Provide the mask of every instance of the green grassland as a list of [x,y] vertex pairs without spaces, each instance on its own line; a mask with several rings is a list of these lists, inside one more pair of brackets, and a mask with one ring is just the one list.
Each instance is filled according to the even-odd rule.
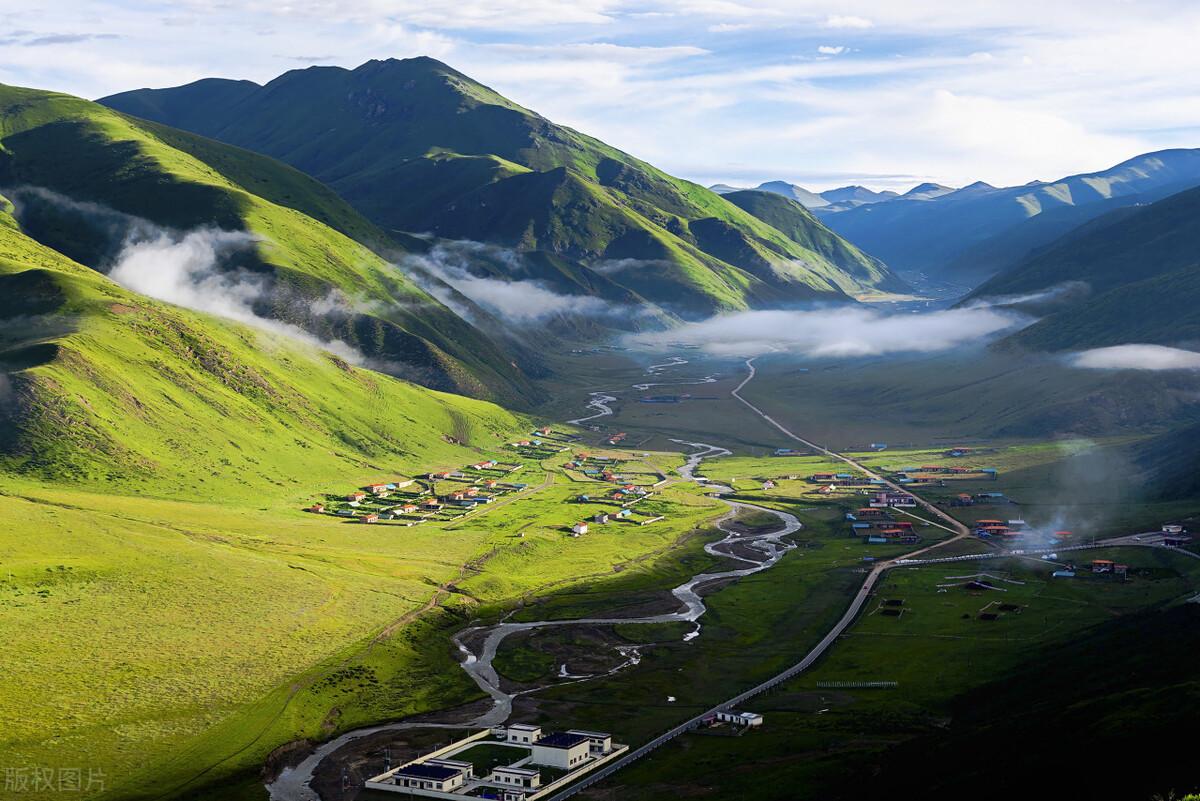
[[[903,552],[902,546],[866,546],[842,532],[839,512],[828,507],[798,512],[806,528],[793,537],[799,545],[770,570],[742,578],[707,595],[709,610],[700,620],[700,637],[684,642],[681,638],[694,627],[684,624],[623,624],[611,627],[619,643],[641,645],[641,663],[609,677],[587,682],[548,687],[530,698],[524,715],[555,720],[555,724],[597,728],[616,733],[623,742],[637,743],[798,661],[840,616],[862,580],[863,555],[889,556]],[[555,593],[534,610],[523,610],[520,619],[566,618],[644,605],[655,597],[662,603],[666,591],[691,575],[691,568],[685,573],[646,574],[636,580],[623,578]],[[596,640],[574,626],[541,631],[537,637],[511,638],[502,645],[495,663],[512,680],[554,684],[560,662],[595,658]]]
[[[942,730],[954,712],[954,699],[1023,665],[1032,654],[1069,653],[1071,641],[1117,617],[1148,609],[1162,611],[1200,587],[1200,562],[1167,551],[1143,549],[1102,550],[1093,554],[1130,563],[1132,575],[1127,583],[1089,574],[1073,580],[1051,579],[1049,565],[1032,560],[988,564],[995,585],[1006,591],[973,591],[962,587],[971,568],[941,565],[892,570],[857,623],[814,669],[747,706],[765,715],[765,728],[741,737],[719,737],[700,732],[675,741],[620,774],[606,786],[584,794],[589,798],[651,799],[685,788],[690,798],[785,799],[816,790],[829,798],[856,798],[879,789],[872,780],[882,754],[915,737]],[[860,682],[897,681],[895,689],[821,688],[819,682]],[[921,759],[919,752],[910,751],[908,766],[896,764],[897,777]],[[946,762],[941,772],[952,777],[963,765]],[[1007,746],[993,742],[984,752],[1003,753]],[[932,766],[920,766],[922,777],[939,772]],[[999,614],[994,621],[979,618],[984,610]],[[769,784],[756,779],[766,770],[772,778]],[[883,609],[903,610],[899,616],[883,615]],[[884,605],[885,600],[903,601],[899,606]],[[1064,744],[1065,754],[1077,751]]]
[[[6,718],[21,721],[6,729],[5,757],[29,764],[54,764],[64,747],[105,768],[112,798],[150,797],[149,787],[185,788],[256,771],[272,748],[295,739],[319,739],[347,728],[457,704],[479,695],[455,664],[448,643],[449,630],[476,616],[493,617],[528,595],[616,575],[639,581],[675,570],[675,541],[713,515],[716,504],[683,484],[667,490],[660,502],[675,512],[667,520],[650,526],[601,526],[578,540],[565,534],[577,485],[556,472],[549,487],[460,522],[401,528],[356,524],[300,511],[293,498],[266,491],[254,502],[204,502],[101,495],[29,482],[5,482],[0,511],[12,536],[4,541],[2,635],[16,640],[36,631],[48,634],[24,647],[1,681]],[[415,616],[433,598],[432,612]]]

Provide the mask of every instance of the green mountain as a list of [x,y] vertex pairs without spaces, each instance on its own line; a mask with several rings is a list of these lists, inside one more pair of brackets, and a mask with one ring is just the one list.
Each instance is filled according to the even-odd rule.
[[26,235],[84,265],[107,272],[131,231],[152,225],[173,236],[201,228],[243,233],[251,242],[226,270],[253,283],[253,314],[295,327],[320,340],[341,342],[377,368],[430,387],[516,403],[527,403],[535,393],[509,355],[370,248],[400,250],[390,238],[327,188],[300,172],[263,156],[159,125],[129,118],[97,104],[65,95],[0,86],[0,185],[17,205],[17,217]]
[[5,470],[78,486],[97,485],[170,497],[207,498],[252,495],[257,487],[293,487],[300,476],[331,478],[340,471],[359,474],[391,464],[419,465],[425,458],[460,458],[454,451],[467,451],[442,436],[451,431],[464,441],[493,439],[517,428],[519,418],[485,402],[429,390],[350,365],[335,356],[280,336],[148,298],[130,291],[25,235],[10,214],[0,215],[0,331],[0,464]]
[[1060,304],[1045,307],[1045,318],[1007,339],[1008,343],[1046,350],[1082,349],[1134,342],[1170,345],[1200,341],[1200,235],[1195,222],[1200,211],[1200,189],[1191,189],[1144,207],[1120,210],[1083,226],[977,288],[966,302],[986,297],[1035,294],[1070,282],[1087,286],[1086,297],[1074,292]]
[[[883,263],[860,250],[829,230],[800,202],[769,190],[742,190],[723,194],[724,198],[786,235],[792,241],[808,250],[818,253],[843,271],[851,281],[876,287],[882,290],[904,292],[908,287],[889,271]],[[852,284],[847,280],[846,289],[852,288]]]
[[278,158],[328,184],[360,212],[385,229],[480,241],[531,251],[544,251],[603,271],[614,283],[681,316],[695,317],[726,309],[757,307],[876,291],[880,284],[899,285],[877,261],[846,254],[857,270],[853,276],[827,258],[707,189],[676,178],[584,134],[552,123],[434,59],[371,61],[353,70],[323,66],[289,72],[261,87],[242,81],[207,80],[174,89],[132,91],[102,99],[102,103],[128,114],[182,128]]

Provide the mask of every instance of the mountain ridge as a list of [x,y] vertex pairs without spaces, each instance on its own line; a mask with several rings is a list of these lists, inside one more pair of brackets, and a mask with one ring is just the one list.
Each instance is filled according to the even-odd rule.
[[[1067,176],[1056,181],[997,188],[980,181],[928,200],[898,198],[886,203],[847,209],[830,206],[817,211],[823,222],[833,230],[901,272],[915,270],[952,281],[961,275],[974,282],[1017,261],[1030,250],[1048,244],[1074,225],[1081,224],[1140,198],[1158,199],[1166,187],[1177,191],[1200,184],[1200,149],[1170,149],[1138,155],[1103,170]],[[1025,223],[1047,213],[1058,214],[1062,224]]]
[[[673,313],[695,318],[724,310],[773,306],[813,299],[843,300],[855,292],[875,290],[707,189],[674,177],[582,133],[555,124],[438,61],[425,58],[371,61],[353,70],[317,66],[289,72],[254,90],[243,82],[212,80],[172,89],[132,91],[100,100],[116,110],[183,128],[280,159],[324,182],[382,228],[493,243],[522,250],[544,250],[585,265],[618,259],[642,264],[614,280]],[[185,99],[203,112],[184,113]]]

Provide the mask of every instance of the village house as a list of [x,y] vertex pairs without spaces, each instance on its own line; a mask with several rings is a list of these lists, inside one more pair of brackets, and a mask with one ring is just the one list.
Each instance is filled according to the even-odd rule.
[[352,502],[360,502],[366,498],[366,492],[357,491],[350,493],[346,496],[347,501]]
[[595,516],[594,521],[598,524],[606,524],[609,522],[610,518],[609,514],[605,513],[600,513]]
[[314,513],[322,513],[326,510],[324,504],[320,503],[315,503],[307,509],[308,511]]
[[[541,786],[541,776],[539,771],[532,769],[507,766],[496,766],[488,777],[488,782],[505,788],[514,787],[526,790],[534,790]],[[514,798],[523,798],[524,794],[508,796]]]
[[1097,574],[1104,573],[1111,573],[1114,569],[1114,562],[1110,560],[1094,560],[1091,564],[1092,572]]
[[754,713],[735,710],[718,711],[715,718],[721,722],[748,727],[758,727],[762,725],[763,721],[763,716],[758,713]]
[[540,738],[542,733],[541,727],[536,726],[529,724],[521,724],[517,723],[495,730],[499,736],[503,736],[506,742],[518,744],[530,744]]
[[582,521],[575,524],[572,528],[572,534],[577,537],[588,533],[588,524]]
[[895,507],[916,507],[916,501],[912,495],[906,493],[886,492],[881,492],[872,496],[869,505],[874,508]]
[[544,735],[532,744],[530,763],[571,771],[591,758],[591,739],[588,735],[557,732]]
[[612,750],[612,735],[608,733],[584,730],[579,730],[571,729],[566,732],[572,735],[580,735],[588,738],[589,744],[589,750],[592,756],[603,756],[609,754]]
[[393,782],[396,786],[436,791],[444,793],[449,793],[463,786],[471,774],[471,764],[465,768],[444,764],[437,760],[428,760],[427,762],[412,764],[399,769],[393,776]]
[[400,512],[406,514],[410,514],[414,513],[418,511],[418,507],[414,504],[405,504],[398,508]]
[[627,509],[621,509],[615,513],[615,517],[619,519],[626,519],[630,518],[632,514],[631,510]]
[[377,522],[379,519],[379,515],[375,513],[369,513],[360,518],[361,522],[366,524],[373,523]]

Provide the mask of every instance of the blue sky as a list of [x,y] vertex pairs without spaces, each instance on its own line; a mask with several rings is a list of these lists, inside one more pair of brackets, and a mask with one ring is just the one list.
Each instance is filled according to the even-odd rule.
[[818,2],[814,0],[658,0],[654,2],[527,0],[184,0],[173,2],[58,0],[52,13],[12,0],[0,0],[0,81],[96,97],[129,88],[170,86],[213,75],[264,82],[285,71],[317,63],[353,67],[370,58],[433,55],[553,120],[584,130],[676,174],[705,183],[720,181],[744,185],[779,178],[819,189],[849,183],[899,189],[928,179],[958,186],[979,179],[996,184],[1014,184],[1100,169],[1147,150],[1200,145],[1200,4],[1183,0],[1011,0],[1004,2],[909,0]]

